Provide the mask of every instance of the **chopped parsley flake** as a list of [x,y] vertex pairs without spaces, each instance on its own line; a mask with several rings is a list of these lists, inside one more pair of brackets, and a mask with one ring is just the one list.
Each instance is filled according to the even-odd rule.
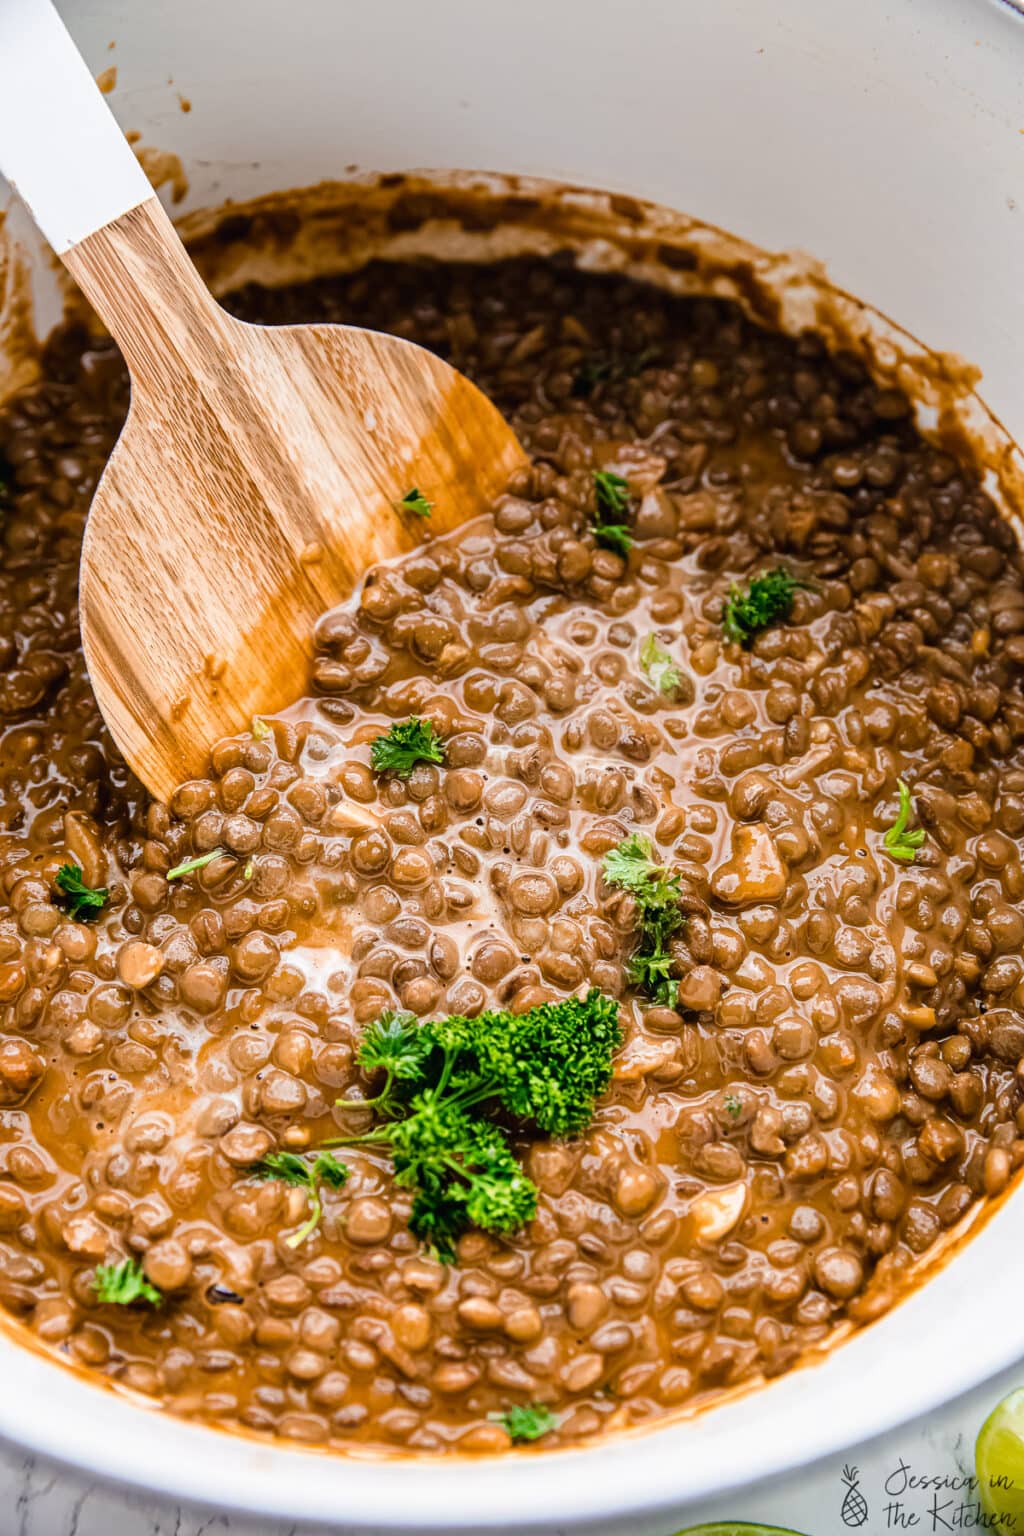
[[434,505],[418,488],[413,487],[399,500],[391,503],[395,510],[399,512],[411,513],[417,517],[430,518]]
[[60,903],[73,920],[88,920],[96,917],[109,900],[109,890],[105,888],[91,888],[84,881],[82,869],[75,864],[63,864],[58,870],[55,881],[58,890],[61,894]]
[[640,664],[656,691],[666,694],[672,694],[681,684],[681,672],[672,660],[670,653],[663,648],[655,634],[651,632],[643,642],[640,653]]
[[502,1413],[493,1413],[488,1416],[491,1421],[501,1424],[506,1430],[513,1443],[523,1443],[535,1441],[558,1427],[560,1420],[545,1405],[536,1404],[527,1406],[515,1405]]
[[392,772],[402,779],[407,779],[418,762],[442,764],[444,760],[443,743],[430,722],[414,716],[406,721],[394,724],[387,732],[375,738],[371,746],[371,761],[374,771],[380,773]]
[[926,834],[923,828],[908,829],[913,810],[913,803],[909,787],[903,780],[899,780],[897,786],[899,797],[899,807],[896,819],[892,826],[884,833],[883,844],[890,856],[900,862],[911,863],[915,862],[917,850],[924,844]]
[[106,1304],[129,1305],[140,1300],[148,1302],[156,1307],[160,1306],[163,1299],[162,1293],[146,1279],[141,1262],[130,1258],[117,1265],[101,1265],[96,1268],[92,1284],[99,1301]]
[[774,624],[788,619],[792,609],[794,594],[799,589],[808,589],[808,583],[802,581],[780,567],[763,573],[751,580],[745,593],[734,583],[730,588],[723,616],[723,628],[727,638],[747,650],[760,633]]
[[594,483],[596,514],[590,526],[597,543],[626,558],[633,543],[632,532],[624,519],[628,510],[630,497],[628,483],[625,478],[611,471],[594,471],[593,478]]

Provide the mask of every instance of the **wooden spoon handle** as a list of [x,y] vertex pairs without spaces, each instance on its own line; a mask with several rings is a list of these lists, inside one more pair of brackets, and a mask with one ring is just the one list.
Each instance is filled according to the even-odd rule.
[[31,209],[35,220],[121,348],[135,379],[165,390],[200,338],[210,339],[227,320],[202,283],[79,52],[49,0],[2,0],[0,7],[0,167]]
[[153,196],[152,188],[77,49],[50,0],[4,0],[0,7],[0,169],[29,207],[38,226],[59,256],[89,235]]
[[159,199],[151,193],[148,199],[62,253],[64,264],[107,327],[127,361],[134,387],[155,391],[158,396],[174,388],[181,375],[193,373],[198,359],[217,372],[222,365],[228,329],[236,324],[213,299],[191,261]]

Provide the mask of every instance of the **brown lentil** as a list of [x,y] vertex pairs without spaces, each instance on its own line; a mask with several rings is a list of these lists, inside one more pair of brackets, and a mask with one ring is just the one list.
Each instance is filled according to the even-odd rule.
[[[69,328],[47,346],[41,378],[0,415],[5,492],[0,552],[0,1106],[11,1110],[0,1147],[1,1298],[47,1346],[171,1410],[305,1443],[422,1451],[504,1449],[509,1436],[488,1414],[540,1399],[564,1416],[553,1444],[713,1398],[724,1382],[787,1370],[838,1318],[869,1319],[896,1299],[913,1263],[980,1198],[1000,1195],[1020,1162],[1024,1109],[1024,844],[1024,563],[977,474],[922,441],[903,399],[810,335],[791,340],[756,328],[732,306],[575,271],[561,259],[474,266],[376,267],[353,276],[236,295],[238,312],[262,322],[352,319],[432,346],[480,380],[534,456],[486,522],[369,575],[359,595],[319,624],[309,694],[265,732],[217,744],[209,776],[181,785],[167,807],[150,804],[112,749],[89,688],[75,623],[78,547],[89,499],[127,408],[127,378],[113,347]],[[432,1013],[526,1007],[590,984],[622,998],[627,1040],[594,1127],[575,1141],[520,1147],[541,1198],[531,1229],[502,1243],[470,1231],[448,1270],[416,1246],[386,1160],[361,1152],[307,1242],[284,1243],[309,1212],[305,1193],[246,1175],[274,1147],[303,1151],[339,1128],[335,1101],[366,1090],[353,1062],[360,1026],[388,1007]],[[650,837],[685,889],[670,1005],[645,1007],[627,985],[630,908],[599,879],[599,857],[635,829]],[[720,621],[727,586],[778,563],[805,577],[792,617],[742,652],[723,643]],[[414,712],[431,718],[445,742],[445,765],[421,764],[406,782],[370,771],[371,737]],[[628,559],[596,545],[589,528],[593,468],[626,474],[636,543]],[[167,1296],[161,1312],[99,1305],[90,1283],[96,1265],[132,1255]],[[56,868],[70,857],[111,899],[96,923],[70,920],[53,900]],[[884,850],[902,776],[927,839],[913,864],[897,865]],[[638,666],[639,647],[655,631],[682,674],[676,698],[657,694]],[[229,853],[193,876],[168,883],[171,866],[219,846]]]

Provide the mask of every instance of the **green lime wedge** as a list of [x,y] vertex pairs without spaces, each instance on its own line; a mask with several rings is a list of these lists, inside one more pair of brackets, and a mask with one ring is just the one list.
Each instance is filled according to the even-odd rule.
[[799,1536],[799,1534],[787,1529],[743,1522],[715,1522],[694,1527],[675,1533],[674,1536]]
[[1003,1399],[987,1418],[978,1435],[975,1448],[975,1466],[979,1484],[979,1497],[985,1513],[991,1517],[1016,1517],[1003,1522],[1010,1528],[1016,1527],[1019,1517],[1024,1516],[1024,1388],[1018,1388]]

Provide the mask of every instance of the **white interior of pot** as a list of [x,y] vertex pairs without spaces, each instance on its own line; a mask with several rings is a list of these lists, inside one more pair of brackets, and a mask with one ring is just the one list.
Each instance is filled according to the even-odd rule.
[[[358,173],[429,167],[478,167],[621,191],[697,215],[770,250],[801,248],[825,263],[832,280],[893,317],[932,347],[958,353],[982,369],[981,395],[1012,436],[1024,436],[1024,136],[1024,21],[996,0],[862,0],[854,7],[813,0],[633,0],[629,7],[590,0],[518,0],[512,9],[468,0],[378,0],[367,6],[328,0],[184,0],[141,8],[120,0],[66,0],[60,8],[96,73],[116,65],[115,112],[147,145],[181,155],[190,188],[178,211]],[[150,1414],[1,1337],[0,1433],[45,1454],[171,1495],[358,1530],[547,1530],[584,1524],[638,1533],[665,1529],[688,1501],[875,1435],[1024,1355],[1024,1321],[1015,1261],[1024,1232],[1024,1207],[1013,1197],[945,1269],[891,1314],[815,1365],[690,1420],[585,1449],[494,1460],[386,1463],[324,1456],[233,1438]]]

